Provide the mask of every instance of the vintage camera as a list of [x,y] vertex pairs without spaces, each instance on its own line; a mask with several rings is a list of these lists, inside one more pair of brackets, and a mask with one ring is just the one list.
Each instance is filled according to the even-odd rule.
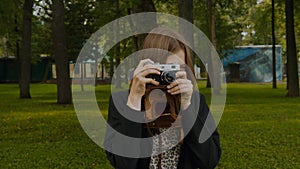
[[[159,82],[159,85],[157,86],[151,84],[147,84],[144,99],[144,103],[146,111],[146,118],[149,120],[156,119],[148,124],[147,122],[147,127],[152,129],[159,128],[169,128],[175,121],[177,119],[180,108],[180,95],[171,95],[167,90],[166,86],[176,80],[176,72],[180,71],[180,64],[156,64],[160,69],[161,75],[153,74],[147,76]],[[151,100],[149,96],[152,92],[157,89],[162,92],[152,93]],[[182,126],[179,123],[178,126]]]
[[157,65],[160,69],[160,75],[154,74],[149,75],[148,77],[152,78],[154,80],[159,82],[161,86],[162,85],[167,85],[171,83],[176,80],[176,71],[177,73],[180,69],[180,64],[161,64],[157,63],[159,64],[154,64]]

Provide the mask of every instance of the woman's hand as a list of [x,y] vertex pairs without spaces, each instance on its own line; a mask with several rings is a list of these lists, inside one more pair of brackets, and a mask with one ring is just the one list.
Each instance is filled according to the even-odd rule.
[[135,69],[132,81],[130,92],[128,98],[127,105],[131,108],[137,110],[141,110],[141,99],[144,94],[145,94],[146,86],[147,83],[150,83],[157,86],[160,83],[150,78],[146,78],[146,76],[152,74],[156,74],[160,75],[160,72],[158,67],[153,64],[154,63],[152,60],[148,59],[145,59],[140,61],[136,69]]
[[187,79],[187,75],[185,71],[180,71],[176,73],[176,80],[169,85],[167,86],[168,90],[168,93],[173,94],[171,95],[181,94],[181,110],[183,110],[187,109],[191,102],[191,99],[193,91],[193,85],[191,81],[192,80]]

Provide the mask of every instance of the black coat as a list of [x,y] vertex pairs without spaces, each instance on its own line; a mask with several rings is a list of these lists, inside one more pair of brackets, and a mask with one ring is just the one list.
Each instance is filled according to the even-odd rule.
[[[203,143],[199,143],[198,139],[207,117],[210,123],[207,128],[215,128],[214,120],[212,116],[208,116],[210,113],[209,109],[205,101],[205,97],[202,94],[198,95],[198,99],[192,98],[192,106],[195,101],[199,102],[200,97],[200,104],[196,104],[195,103],[196,107],[191,106],[183,112],[183,125],[188,124],[191,118],[197,118],[191,129],[187,134],[181,146],[180,155],[177,169],[198,169],[196,168],[207,169],[214,168],[219,161],[221,155],[221,151],[218,130],[214,130],[212,135]],[[108,116],[108,124],[112,127],[117,131],[125,135],[138,138],[147,137],[147,132],[141,123],[134,122],[129,120],[120,114],[111,96],[110,98]],[[150,158],[131,158],[119,156],[107,151],[106,151],[107,157],[111,164],[117,169],[148,169],[149,167]],[[118,104],[122,104],[126,110],[121,110],[130,112],[129,114],[137,115],[137,116],[141,114],[141,112],[133,110],[126,106],[127,100],[128,92],[120,92],[115,94],[114,98],[118,98]],[[115,131],[107,128],[104,144],[104,146],[107,150],[112,148],[116,146],[120,147],[120,145],[114,145],[111,140],[115,137]],[[122,141],[117,141],[121,144],[122,144]]]

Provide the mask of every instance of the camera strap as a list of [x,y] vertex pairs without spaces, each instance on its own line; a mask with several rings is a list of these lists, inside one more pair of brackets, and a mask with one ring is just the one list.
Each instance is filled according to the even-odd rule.
[[[146,113],[146,120],[151,122],[145,123],[144,127],[148,129],[147,130],[150,136],[153,136],[157,134],[160,134],[159,129],[160,128],[168,128],[172,127],[173,128],[180,129],[180,133],[181,143],[183,142],[184,132],[183,134],[182,123],[182,117],[178,114],[180,110],[180,95],[172,95],[167,92],[167,85],[162,85],[156,86],[152,85],[148,85],[146,88],[145,96],[143,98],[143,105],[145,109]],[[164,103],[165,109],[163,112],[159,112],[159,115],[155,115],[156,108],[155,107],[160,101]],[[156,90],[154,89],[159,89],[163,92],[159,93],[164,95],[162,96],[159,95],[151,97],[155,97],[150,100],[149,97],[151,91]],[[166,104],[165,98],[167,99],[167,103]]]

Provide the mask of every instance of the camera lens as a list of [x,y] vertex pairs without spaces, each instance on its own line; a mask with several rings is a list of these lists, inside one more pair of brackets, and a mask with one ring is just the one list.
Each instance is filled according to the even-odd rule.
[[175,81],[175,73],[171,72],[163,72],[161,75],[162,81],[168,83],[173,83],[171,82]]

